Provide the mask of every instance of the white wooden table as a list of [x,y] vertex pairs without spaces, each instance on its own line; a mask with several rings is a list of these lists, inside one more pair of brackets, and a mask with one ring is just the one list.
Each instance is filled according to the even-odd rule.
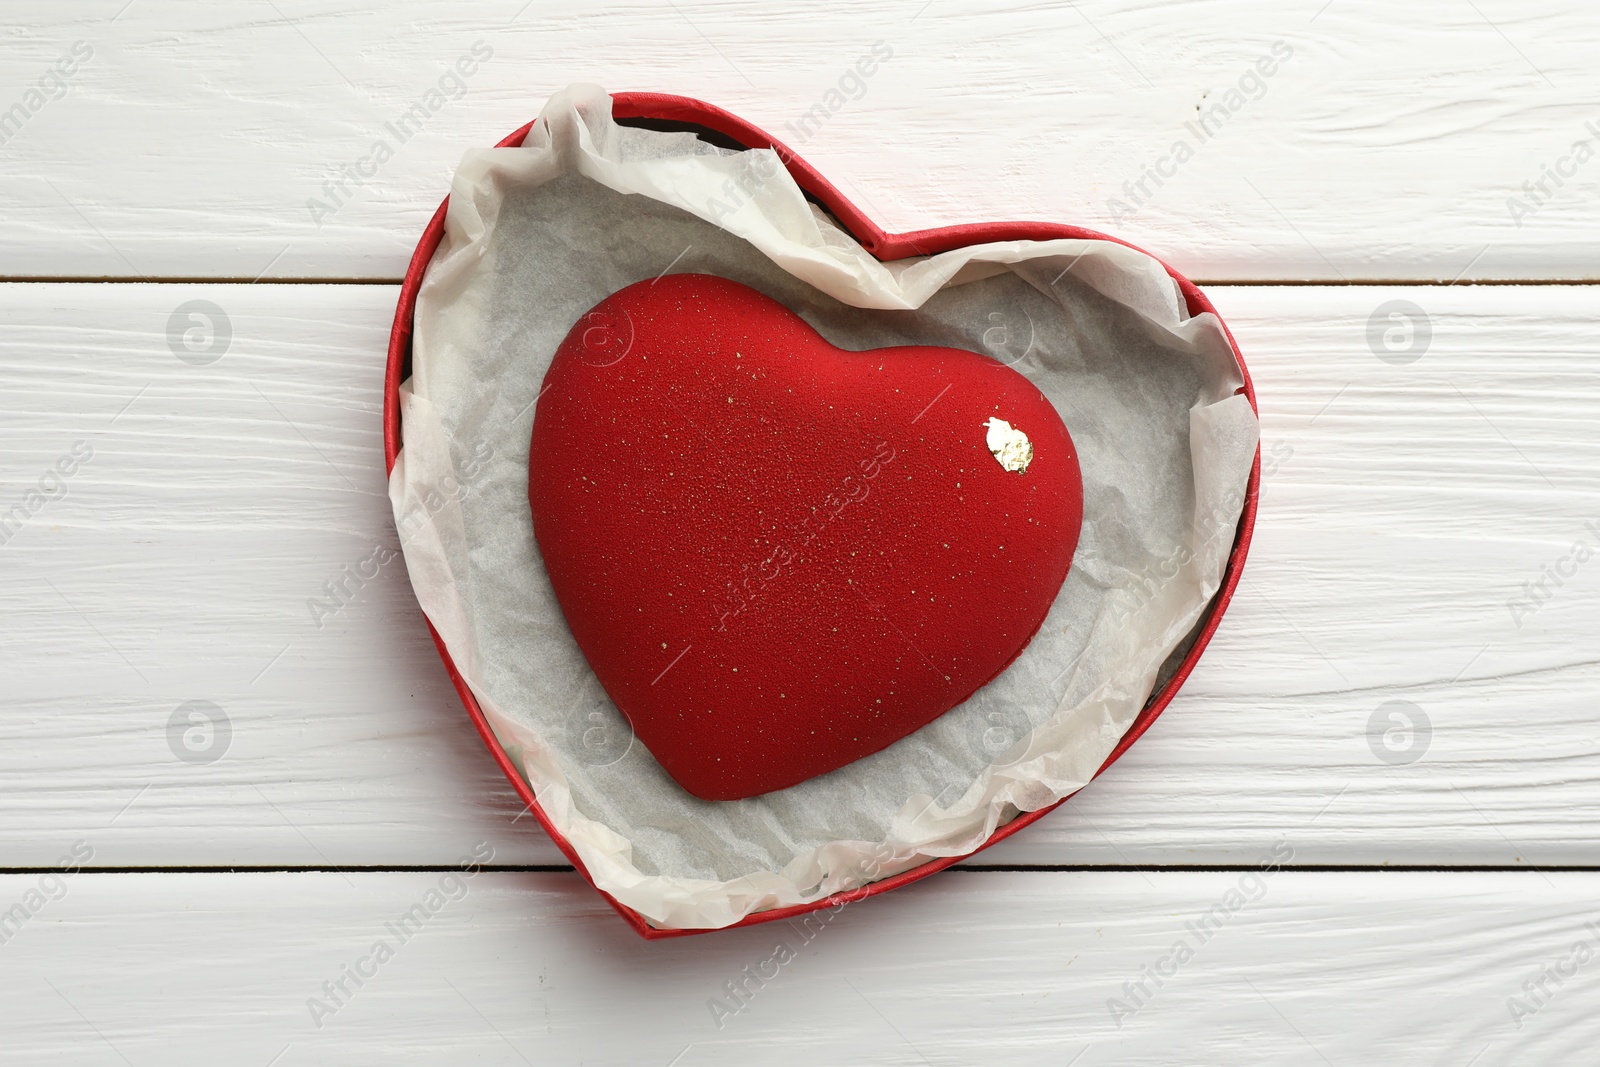
[[[0,1059],[7,1063],[1204,1064],[1511,1064],[1592,1062],[1600,1039],[1600,562],[1600,163],[1599,14],[1558,0],[1475,0],[1404,7],[1367,0],[997,5],[971,0],[789,6],[740,0],[411,4],[85,0],[4,6],[0,114],[0,533],[0,990]],[[379,440],[380,378],[399,275],[463,148],[493,143],[574,80],[708,98],[787,138],[892,230],[1004,217],[1075,221],[1132,239],[1205,284],[1239,338],[1260,390],[1266,472],[1257,537],[1237,599],[1197,673],[1158,724],[1114,769],[1055,814],[965,867],[841,912],[813,941],[773,926],[650,944],[626,930],[520,810],[453,696],[397,563],[319,627],[305,605],[345,568],[394,543]],[[494,859],[390,959],[361,965],[375,939],[477,848]],[[366,164],[391,123],[442,83],[445,103],[337,204],[325,183]],[[894,54],[843,106],[796,137],[790,128],[880,39]],[[782,939],[798,956],[721,1025],[707,1006]],[[469,77],[440,82],[477,41],[493,51]]]

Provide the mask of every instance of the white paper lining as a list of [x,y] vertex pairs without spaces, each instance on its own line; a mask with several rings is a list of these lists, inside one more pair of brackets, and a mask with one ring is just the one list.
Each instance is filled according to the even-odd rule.
[[[907,870],[931,857],[967,854],[1017,813],[1046,806],[1086,784],[1144,705],[1168,656],[1185,643],[1217,588],[1231,548],[1258,433],[1231,350],[1214,316],[1188,317],[1178,287],[1152,258],[1107,241],[1004,242],[881,264],[806,200],[771,151],[725,152],[684,133],[658,133],[612,123],[609,97],[596,86],[573,86],[552,98],[522,148],[468,151],[453,182],[445,239],[427,271],[416,306],[412,378],[401,387],[403,444],[389,487],[416,596],[547,815],[577,852],[598,886],[663,928],[722,927],[756,911],[806,902]],[[737,802],[702,802],[683,792],[633,738],[573,641],[540,563],[525,494],[533,404],[554,349],[583,312],[618,288],[669,271],[714,273],[749,284],[793,308],[839,348],[935,343],[987,352],[1031,378],[1058,408],[1078,448],[1085,486],[1085,523],[1072,570],[1040,632],[1012,667],[962,705],[884,751],[789,789]]]

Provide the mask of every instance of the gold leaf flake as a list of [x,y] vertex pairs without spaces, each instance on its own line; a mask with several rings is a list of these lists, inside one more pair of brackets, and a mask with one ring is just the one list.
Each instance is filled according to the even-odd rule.
[[991,417],[986,421],[986,445],[1004,470],[1025,473],[1033,458],[1034,451],[1030,440],[1024,432],[1002,419]]

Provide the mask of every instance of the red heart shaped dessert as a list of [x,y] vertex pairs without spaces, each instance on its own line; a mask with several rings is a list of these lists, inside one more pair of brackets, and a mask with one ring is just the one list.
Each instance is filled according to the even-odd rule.
[[532,431],[529,492],[536,538],[567,623],[601,683],[660,765],[691,794],[709,800],[737,799],[787,787],[880,750],[961,703],[1013,661],[1040,627],[1069,570],[1083,517],[1080,475],[1071,439],[1051,403],[1023,376],[988,357],[950,348],[902,347],[855,353],[835,348],[787,308],[744,285],[706,275],[674,275],[626,287],[587,312],[560,346],[546,375]]

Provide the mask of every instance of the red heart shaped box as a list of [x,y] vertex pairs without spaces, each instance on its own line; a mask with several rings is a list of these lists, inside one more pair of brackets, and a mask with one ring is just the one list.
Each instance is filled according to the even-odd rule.
[[[1069,239],[1100,240],[1142,249],[1099,232],[1067,225],[1032,222],[978,223],[895,234],[884,232],[793,151],[754,126],[718,107],[690,98],[654,93],[613,93],[613,117],[624,124],[660,130],[690,130],[724,147],[773,148],[806,197],[824,207],[863,247],[882,262],[931,255],[969,245],[1003,241]],[[1097,776],[1118,759],[1155,721],[1190,674],[1215,631],[1239,581],[1253,529],[1259,495],[1260,457],[1258,449],[1232,551],[1219,589],[1207,611],[1194,642],[1167,683],[1156,691],[1100,768]],[[401,446],[399,387],[409,376],[414,307],[424,273],[443,236],[447,199],[434,214],[415,250],[404,279],[389,343],[384,389],[383,423],[386,470],[391,473]],[[934,859],[892,877],[812,902],[750,914],[725,930],[788,918],[824,908],[833,908],[906,885],[950,866],[1006,838],[1044,816],[1069,797],[1050,806],[1017,815],[970,854]],[[594,884],[580,857],[545,815],[532,790],[505,752],[431,622],[427,624],[449,675],[475,727],[516,792],[575,868]],[[602,890],[601,895],[643,938],[657,939],[709,932],[705,929],[667,929],[651,926],[643,916]],[[1189,314],[1216,313],[1211,303],[1193,283],[1163,263],[1185,298]],[[1255,409],[1256,397],[1236,341],[1222,324],[1244,379],[1241,391]],[[519,147],[534,123],[529,123],[499,142],[495,147]]]

